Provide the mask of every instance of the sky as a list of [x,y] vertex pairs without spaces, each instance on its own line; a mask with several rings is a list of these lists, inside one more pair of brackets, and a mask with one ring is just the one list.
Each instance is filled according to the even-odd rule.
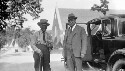
[[[33,30],[39,30],[40,29],[38,25],[37,24],[38,21],[39,23],[40,19],[46,19],[49,21],[47,22],[51,24],[50,25],[47,29],[47,30],[51,30],[52,28],[53,21],[55,9],[55,7],[62,8],[67,8],[82,9],[90,9],[93,5],[94,4],[100,5],[100,0],[42,0],[41,4],[42,4],[43,9],[44,7],[44,11],[40,14],[40,18],[36,20],[32,20],[33,18],[29,15],[25,15],[26,18],[28,18],[28,22],[27,20],[23,25],[25,27],[29,27]],[[109,3],[108,6],[109,4],[109,9],[110,9],[125,10],[125,0],[106,0],[110,2]]]

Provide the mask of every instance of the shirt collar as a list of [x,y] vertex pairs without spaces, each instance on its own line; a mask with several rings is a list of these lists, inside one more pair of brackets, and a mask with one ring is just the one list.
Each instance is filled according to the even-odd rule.
[[[40,33],[43,33],[42,30],[39,30]],[[45,32],[46,34],[46,31]]]
[[72,27],[72,31],[73,31],[76,25],[76,24]]

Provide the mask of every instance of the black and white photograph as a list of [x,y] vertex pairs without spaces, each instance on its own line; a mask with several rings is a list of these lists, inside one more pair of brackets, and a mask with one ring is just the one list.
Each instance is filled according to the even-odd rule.
[[0,71],[125,71],[125,0],[0,0]]

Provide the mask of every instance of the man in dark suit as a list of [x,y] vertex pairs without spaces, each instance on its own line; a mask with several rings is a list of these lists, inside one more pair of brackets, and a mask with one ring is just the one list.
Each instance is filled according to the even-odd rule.
[[48,47],[47,46],[47,42],[51,41],[49,39],[50,35],[46,32],[47,26],[49,26],[49,23],[46,23],[49,21],[45,19],[41,19],[40,22],[37,23],[38,25],[41,29],[35,33],[33,35],[31,39],[31,46],[34,51],[33,58],[34,56],[34,62],[35,60],[34,65],[35,71],[42,71],[43,68],[43,71],[51,71],[50,66],[49,62],[50,64],[50,52]]
[[86,53],[87,45],[87,36],[85,30],[85,29],[80,26],[76,24],[76,21],[77,17],[72,13],[68,15],[68,25],[71,26],[67,29],[66,30],[64,38],[64,48],[66,51],[65,50],[64,55],[67,59],[67,64],[70,71],[75,71],[75,69],[78,71],[82,71],[82,59]]

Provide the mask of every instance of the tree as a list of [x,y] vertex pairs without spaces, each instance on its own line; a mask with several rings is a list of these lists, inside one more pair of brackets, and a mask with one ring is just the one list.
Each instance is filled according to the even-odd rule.
[[15,38],[16,34],[15,33],[16,31],[14,27],[12,25],[11,27],[7,26],[6,29],[6,35],[5,35],[7,42],[8,46],[12,45],[10,44],[15,44]]
[[32,30],[31,32],[30,28],[26,28],[26,29],[20,31],[20,36],[17,40],[18,44],[21,48],[25,48],[29,45],[31,40],[30,36],[32,35]]
[[108,3],[110,3],[106,0],[99,0],[101,1],[101,5],[100,6],[96,4],[93,5],[93,7],[91,7],[91,10],[94,11],[98,10],[96,11],[101,12],[105,15],[106,15],[106,12],[109,11],[108,7]]
[[[34,20],[35,19],[39,18],[39,12],[40,14],[43,10],[43,7],[42,9],[40,2],[42,1],[40,0],[0,0],[0,31],[4,29],[2,28],[7,28],[5,27],[9,24],[13,25],[13,22],[15,26],[18,25],[20,25],[22,27],[24,21],[28,20],[22,16],[25,14],[30,14],[33,18],[34,16]],[[8,21],[11,23],[6,23],[6,21]]]
[[4,47],[2,46],[5,45],[7,40],[6,39],[5,35],[5,31],[0,31],[0,49]]

